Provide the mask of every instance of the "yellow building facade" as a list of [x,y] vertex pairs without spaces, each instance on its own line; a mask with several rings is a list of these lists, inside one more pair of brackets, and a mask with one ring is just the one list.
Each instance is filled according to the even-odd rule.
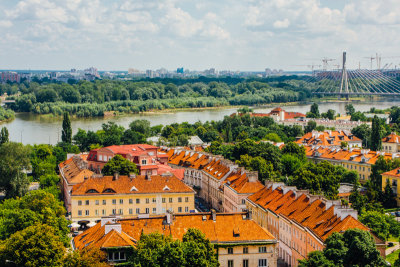
[[391,184],[390,185],[396,198],[397,204],[397,206],[400,206],[400,188],[398,185],[400,181],[400,168],[399,168],[383,173],[382,176],[382,190],[384,191],[387,184]]
[[120,176],[118,177],[108,176],[97,178],[88,178],[84,182],[73,187],[71,194],[71,220],[80,224],[86,224],[99,221],[102,217],[113,216],[117,216],[121,218],[136,216],[149,216],[165,214],[168,210],[176,214],[195,212],[194,196],[195,192],[176,177],[172,176],[156,176]]

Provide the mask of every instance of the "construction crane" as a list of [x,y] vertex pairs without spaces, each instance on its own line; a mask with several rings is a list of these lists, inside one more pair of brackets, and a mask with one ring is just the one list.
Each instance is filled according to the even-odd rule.
[[370,60],[371,67],[370,68],[372,71],[372,64],[374,59],[375,61],[376,57],[370,56],[372,57],[363,57]]

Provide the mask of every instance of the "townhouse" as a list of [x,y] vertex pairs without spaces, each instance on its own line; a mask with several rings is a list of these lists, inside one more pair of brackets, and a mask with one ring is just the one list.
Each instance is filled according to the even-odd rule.
[[184,177],[184,182],[198,191],[198,195],[202,198],[213,208],[219,211],[225,211],[229,212],[238,211],[242,211],[245,207],[244,199],[256,192],[264,185],[258,180],[257,172],[249,172],[227,160],[221,156],[217,156],[207,153],[180,149],[162,148],[168,156],[168,163],[174,167],[181,167],[185,168]]
[[400,206],[400,187],[398,186],[400,181],[400,168],[396,168],[396,169],[383,173],[382,174],[382,190],[384,191],[387,184],[391,184],[389,185],[391,186],[397,202],[397,205]]
[[341,147],[342,143],[347,143],[347,147],[362,147],[362,140],[353,135],[350,131],[342,130],[344,131],[334,131],[328,130],[322,132],[314,131],[307,133],[303,136],[297,139],[296,142],[298,144],[305,145],[309,145],[330,146]]
[[[306,258],[309,253],[316,250],[323,250],[325,240],[334,232],[342,232],[352,228],[356,228],[369,231],[369,229],[357,220],[357,212],[345,206],[341,206],[340,200],[327,200],[323,197],[309,194],[307,190],[298,190],[294,187],[289,187],[281,183],[270,182],[262,189],[249,197],[246,201],[246,205],[253,218],[260,226],[268,229],[279,240],[279,247],[278,258],[289,266],[298,266],[298,260]],[[375,237],[377,247],[384,257],[386,243]]]
[[400,136],[393,132],[391,134],[387,136],[382,139],[382,151],[386,152],[395,153],[400,152]]
[[374,165],[378,158],[381,156],[386,159],[392,159],[400,157],[400,153],[389,153],[376,151],[372,151],[368,149],[353,148],[347,149],[342,149],[338,147],[323,146],[313,145],[307,145],[303,147],[305,147],[306,151],[306,155],[308,159],[315,163],[326,160],[334,165],[338,165],[343,167],[349,170],[353,170],[358,172],[359,176],[359,182],[364,183],[370,178],[372,165]]
[[199,229],[214,246],[218,260],[221,266],[240,266],[247,267],[251,266],[268,267],[277,267],[277,241],[275,237],[264,228],[259,226],[251,217],[250,213],[217,213],[213,211],[209,213],[183,214],[167,214],[164,216],[158,216],[145,218],[141,217],[125,218],[127,219],[104,218],[96,225],[77,236],[73,240],[73,245],[75,249],[80,249],[95,247],[107,252],[109,264],[125,263],[129,256],[127,248],[135,247],[142,234],[158,233],[170,236],[174,239],[182,240],[183,235],[191,228]]
[[164,214],[168,211],[176,213],[184,213],[195,212],[194,201],[194,190],[173,175],[166,173],[162,175],[146,176],[140,175],[118,176],[120,175],[87,178],[82,183],[74,185],[71,194],[71,221],[83,225],[100,221],[102,217],[108,216],[131,217],[134,215],[155,215]]

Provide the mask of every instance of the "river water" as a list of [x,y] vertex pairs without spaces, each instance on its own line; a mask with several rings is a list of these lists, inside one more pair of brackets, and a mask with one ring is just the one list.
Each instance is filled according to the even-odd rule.
[[[149,120],[152,126],[161,124],[165,125],[177,122],[178,123],[185,122],[194,123],[198,121],[204,122],[214,120],[221,120],[225,116],[236,112],[236,108],[228,107],[227,108],[196,110],[182,111],[139,114],[133,114],[107,118],[84,118],[72,119],[71,123],[74,135],[77,132],[78,128],[95,131],[101,129],[102,124],[108,121],[112,121],[127,128],[132,121],[138,119],[144,119]],[[61,140],[61,135],[62,121],[58,118],[51,118],[44,116],[22,113],[18,113],[13,121],[1,124],[0,127],[6,126],[9,131],[11,141],[21,142],[25,144],[38,144],[42,143],[51,144],[55,144]],[[357,111],[368,111],[372,107],[382,109],[400,105],[400,100],[396,100],[390,101],[387,100],[383,101],[361,102],[351,102]],[[320,112],[325,112],[329,109],[334,109],[337,113],[344,114],[346,102],[324,102],[319,104],[319,108]],[[287,111],[292,111],[304,113],[309,112],[311,104],[295,104],[282,107]],[[277,104],[254,108],[254,112],[267,113],[277,106]]]

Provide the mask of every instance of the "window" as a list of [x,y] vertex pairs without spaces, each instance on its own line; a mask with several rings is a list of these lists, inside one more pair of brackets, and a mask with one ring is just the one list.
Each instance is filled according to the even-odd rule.
[[102,215],[106,215],[106,210],[104,208],[102,211]]
[[243,247],[243,254],[248,254],[248,247]]
[[189,212],[189,207],[185,207],[185,211],[186,213]]
[[129,199],[129,204],[133,204],[133,199]]
[[119,202],[121,204],[123,204],[123,199],[120,199]]
[[244,259],[243,261],[243,265],[241,266],[245,267],[249,267],[249,260],[248,259]]
[[103,200],[102,203],[104,205],[106,205],[106,200]]
[[95,210],[95,214],[97,217],[98,213],[99,213],[97,209]]
[[85,210],[85,215],[88,216],[89,216],[89,210]]
[[103,159],[103,156],[102,155],[98,155],[99,162],[100,161],[104,160]]
[[162,203],[166,203],[166,198],[162,198]]
[[178,207],[178,212],[182,212],[182,207]]
[[78,210],[78,216],[82,216],[82,210]]
[[267,267],[268,266],[267,263],[267,259],[259,259],[259,262],[258,267]]
[[148,198],[146,198],[146,204],[149,204],[150,203],[150,199]]
[[89,200],[86,200],[85,203],[85,205],[89,205]]
[[123,215],[121,214],[123,214],[123,209],[119,209],[119,214]]
[[182,202],[182,198],[180,197],[178,197],[178,202],[181,203]]
[[265,247],[259,247],[259,253],[266,253],[267,252],[267,248]]
[[115,215],[116,215],[116,209],[112,209],[112,214]]
[[131,207],[129,210],[129,214],[133,214],[133,209]]
[[189,197],[185,197],[185,202],[189,202]]
[[125,252],[108,252],[108,260],[111,261],[122,261],[126,260],[126,257]]
[[232,260],[228,260],[228,267],[233,267],[234,265],[234,261]]
[[145,211],[146,214],[149,214],[149,208],[146,208]]
[[243,205],[247,204],[245,203],[245,199],[242,199],[242,205]]
[[156,198],[152,198],[152,202],[155,203],[156,203]]
[[81,206],[82,205],[82,201],[80,199],[78,202],[78,206]]
[[228,247],[228,248],[227,251],[228,249],[228,254],[233,254],[233,247]]
[[140,204],[140,199],[137,198],[136,200],[136,204]]
[[112,199],[112,204],[115,205],[116,203],[116,199]]
[[99,200],[95,200],[95,205],[99,205]]
[[154,209],[152,210],[155,215],[156,212],[156,208],[152,208]]
[[173,202],[173,198],[169,198],[169,203],[172,203]]
[[141,162],[142,165],[146,165],[147,164],[147,160],[143,159]]
[[136,214],[140,214],[140,208],[136,208]]

